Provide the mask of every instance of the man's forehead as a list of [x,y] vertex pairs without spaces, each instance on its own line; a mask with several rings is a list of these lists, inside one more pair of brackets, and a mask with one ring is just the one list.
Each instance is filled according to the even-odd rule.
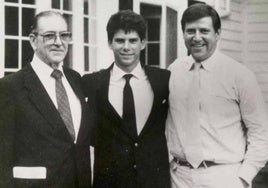
[[135,37],[139,37],[138,32],[134,30],[129,30],[129,31],[121,29],[115,32],[116,37],[117,36],[128,36]]
[[205,24],[211,24],[212,26],[213,22],[212,17],[206,16],[208,17],[203,17],[195,20],[186,22],[185,25],[190,25],[199,23],[202,24],[202,23]]
[[48,15],[45,15],[39,18],[39,22],[41,20],[47,20],[56,19],[63,20],[64,22],[64,18],[60,15],[56,14],[52,14]]
[[38,21],[38,29],[43,30],[49,30],[53,31],[54,30],[67,30],[67,24],[64,19],[60,16],[56,15],[49,15],[51,16],[47,16],[41,17]]

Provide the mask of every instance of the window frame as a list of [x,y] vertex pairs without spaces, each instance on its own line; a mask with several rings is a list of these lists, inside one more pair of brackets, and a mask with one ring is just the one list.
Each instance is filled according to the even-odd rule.
[[[35,13],[36,11],[36,4],[28,4],[22,3],[22,0],[18,0],[18,2],[11,2],[1,1],[0,6],[1,11],[0,20],[4,27],[0,30],[0,41],[3,48],[0,49],[1,61],[2,62],[0,66],[0,78],[6,75],[4,74],[7,73],[11,73],[16,72],[22,68],[22,63],[23,65],[22,58],[22,44],[25,40],[29,42],[29,40],[28,36],[23,36],[22,23],[23,22],[22,17],[23,17],[22,12],[23,8],[28,8],[33,9]],[[14,7],[18,8],[18,31],[17,35],[9,35],[5,33],[5,26],[6,22],[5,13],[5,8],[8,7]],[[5,65],[5,56],[6,52],[5,41],[7,40],[14,40],[18,42],[18,61],[17,63],[18,67],[16,68],[6,68]]]

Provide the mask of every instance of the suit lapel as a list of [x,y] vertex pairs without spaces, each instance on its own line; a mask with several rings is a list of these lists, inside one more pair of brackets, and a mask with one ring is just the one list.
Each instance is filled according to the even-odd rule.
[[[55,106],[49,96],[38,77],[30,65],[29,65],[25,67],[24,78],[24,85],[26,89],[27,87],[29,99],[36,108],[44,118],[49,124],[54,131],[56,129],[55,128],[64,126],[64,124]],[[45,131],[48,129],[47,124],[42,127],[38,127],[38,129],[43,129]],[[44,131],[40,130],[40,133]]]
[[81,86],[81,82],[80,80],[76,80],[71,74],[71,70],[68,69],[64,67],[63,70],[66,77],[73,90],[77,96],[80,100],[80,101],[84,101],[85,99]]
[[161,98],[159,94],[160,94],[159,85],[158,80],[159,80],[158,76],[159,77],[150,67],[146,66],[144,66],[145,73],[147,76],[153,91],[154,97],[153,103],[152,106],[151,111],[147,120],[140,134],[139,133],[139,137],[143,135],[149,127],[153,125],[153,122],[157,115],[157,106],[163,101],[160,101]]
[[113,63],[108,69],[104,70],[103,74],[100,76],[102,77],[101,80],[98,92],[98,95],[97,95],[100,100],[102,109],[106,115],[108,115],[112,117],[117,121],[121,121],[121,117],[120,116],[109,101],[108,97],[109,95],[109,90],[110,76],[110,72],[113,66]]
[[74,92],[79,99],[81,106],[81,120],[80,127],[78,133],[77,144],[84,143],[88,137],[89,133],[89,129],[90,125],[89,125],[91,122],[87,120],[91,119],[91,115],[89,112],[87,104],[86,106],[85,98],[84,94],[82,90],[81,80],[77,77],[72,76],[71,72],[69,69],[65,68],[63,70],[66,77]]

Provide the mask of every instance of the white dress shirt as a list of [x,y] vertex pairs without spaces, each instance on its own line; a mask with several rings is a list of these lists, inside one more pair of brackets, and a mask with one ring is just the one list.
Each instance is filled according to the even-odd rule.
[[[141,132],[150,114],[153,102],[153,97],[154,97],[152,89],[147,77],[139,62],[135,68],[130,74],[133,74],[133,76],[130,80],[130,85],[132,89],[133,93],[135,107],[136,121],[138,135]],[[109,87],[109,101],[120,116],[122,117],[123,112],[123,91],[125,84],[125,79],[122,77],[126,74],[129,74],[120,69],[115,63],[111,71]]]
[[[55,85],[56,80],[51,75],[52,71],[53,73],[53,68],[48,65],[40,60],[36,54],[35,54],[31,63],[31,65],[44,87],[55,106],[57,108],[56,92]],[[81,104],[79,99],[74,92],[72,88],[66,78],[63,71],[62,64],[61,62],[58,68],[63,73],[62,80],[64,86],[69,100],[72,117],[74,127],[75,131],[75,141],[76,143],[78,132],[80,127],[81,119]]]
[[[254,74],[244,66],[232,59],[219,52],[215,52],[210,58],[202,62],[202,67],[200,70],[200,112],[201,114],[199,120],[201,131],[203,160],[213,161],[217,163],[235,163],[242,162],[238,175],[249,183],[250,183],[259,170],[264,166],[268,157],[268,120],[262,95]],[[170,106],[167,119],[166,130],[168,145],[171,157],[176,157],[181,159],[185,159],[184,146],[185,148],[185,130],[187,130],[187,104],[187,93],[192,74],[191,68],[194,62],[193,58],[190,56],[182,59],[177,60],[169,67],[171,74],[169,86],[170,90],[169,101]],[[244,128],[248,129],[246,135]]]

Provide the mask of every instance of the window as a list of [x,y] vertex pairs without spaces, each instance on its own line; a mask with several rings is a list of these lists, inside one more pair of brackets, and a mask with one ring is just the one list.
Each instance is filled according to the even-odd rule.
[[133,0],[119,0],[119,10],[127,10],[128,9],[133,10]]
[[4,34],[3,38],[4,38],[5,53],[4,62],[4,75],[6,75],[17,71],[23,67],[31,61],[33,55],[33,51],[29,42],[28,36],[30,32],[31,23],[35,14],[36,7],[35,6],[35,0],[5,0],[4,5]]
[[96,7],[96,0],[84,0],[84,71],[85,73],[96,69],[97,53],[97,43],[96,39],[97,29]]
[[166,17],[166,23],[167,21],[166,28],[166,67],[168,67],[177,57],[177,36],[178,31],[177,16],[177,11],[174,10],[174,9],[167,7],[166,12],[167,16]]
[[33,51],[28,38],[33,19],[36,13],[37,12],[45,10],[54,10],[60,12],[66,17],[68,24],[68,30],[73,33],[74,40],[70,43],[68,53],[64,61],[64,65],[72,68],[76,70],[81,74],[93,71],[97,69],[97,23],[97,0],[85,0],[81,1],[67,0],[2,0],[0,3],[0,23],[4,23],[0,30],[0,59],[2,63],[0,63],[0,78],[5,75],[15,72],[19,70],[32,60],[34,51]]
[[188,0],[188,6],[190,6],[194,4],[199,3],[205,4],[205,2],[196,0]]
[[[68,31],[72,32],[73,15],[72,11],[73,7],[72,0],[53,0],[51,1],[52,5],[52,9],[60,10],[58,11],[61,12],[66,19],[68,23]],[[73,66],[72,62],[73,54],[73,45],[72,41],[69,45],[68,50],[68,52],[64,60],[64,65],[68,67],[72,67]]]
[[161,7],[159,6],[150,5],[146,4],[141,4],[140,11],[144,18],[147,24],[147,34],[146,32],[147,44],[145,50],[142,51],[141,56],[141,62],[147,65],[149,65],[159,67],[160,65],[160,34],[161,14]]

